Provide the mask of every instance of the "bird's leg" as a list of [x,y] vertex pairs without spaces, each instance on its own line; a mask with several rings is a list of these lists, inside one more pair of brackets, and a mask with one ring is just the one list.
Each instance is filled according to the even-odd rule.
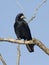
[[25,41],[26,40],[22,39],[24,42],[25,44]]

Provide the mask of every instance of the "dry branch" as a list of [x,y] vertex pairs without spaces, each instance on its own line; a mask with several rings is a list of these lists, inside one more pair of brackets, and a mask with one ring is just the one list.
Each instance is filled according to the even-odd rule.
[[0,60],[2,61],[3,65],[7,65],[6,64],[1,54],[0,55]]
[[35,9],[33,15],[28,22],[29,23],[34,19],[35,19],[38,11],[41,6],[45,3],[46,3],[47,0],[42,0]]
[[1,42],[5,41],[17,44],[34,44],[38,46],[40,47],[38,48],[41,48],[48,56],[49,54],[49,49],[40,41],[34,38],[31,40],[28,41],[24,40],[26,41],[20,40],[18,40],[10,38],[0,38],[0,41],[3,41]]
[[20,44],[18,44],[17,51],[18,49],[17,56],[17,60],[16,63],[17,61],[16,65],[20,65],[20,55],[21,57],[20,50]]

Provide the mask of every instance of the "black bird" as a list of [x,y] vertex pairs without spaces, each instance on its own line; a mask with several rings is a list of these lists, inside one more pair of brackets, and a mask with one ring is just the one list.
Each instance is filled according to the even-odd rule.
[[[27,23],[24,19],[25,17],[23,13],[21,13],[17,15],[15,21],[14,26],[15,34],[16,34],[18,39],[31,40],[32,40],[32,39],[29,27]],[[26,44],[26,46],[29,52],[34,52],[34,44]]]

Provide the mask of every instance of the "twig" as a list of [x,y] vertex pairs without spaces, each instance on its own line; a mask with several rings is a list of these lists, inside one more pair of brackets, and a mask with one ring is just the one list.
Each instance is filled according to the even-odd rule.
[[18,0],[16,0],[17,5],[18,5],[23,12],[24,12],[24,8],[23,7]]
[[49,54],[49,49],[40,41],[34,38],[32,40],[26,41],[25,42],[21,40],[11,39],[13,38],[0,38],[0,41],[5,41],[9,42],[13,43],[11,42],[18,44],[34,44],[38,46],[40,47],[38,48],[41,48],[48,56]]
[[16,65],[19,65],[20,63],[20,55],[21,57],[20,52],[20,44],[18,44],[18,46],[17,51],[18,49],[17,56],[18,54],[17,58],[17,62]]
[[1,54],[0,55],[0,60],[2,61],[3,65],[7,65],[6,64]]
[[40,3],[35,9],[33,15],[28,22],[29,24],[34,18],[35,20],[35,18],[40,7],[45,3],[46,3],[47,0],[44,0],[41,2]]

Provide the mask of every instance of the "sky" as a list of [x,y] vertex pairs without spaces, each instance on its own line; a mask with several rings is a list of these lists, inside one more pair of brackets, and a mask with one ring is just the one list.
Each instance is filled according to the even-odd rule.
[[[15,34],[13,25],[14,25],[16,15],[19,13],[23,12],[27,19],[26,18],[27,23],[29,19],[33,16],[34,10],[36,7],[42,0],[0,0],[0,37],[7,38],[12,38],[17,39],[16,35]],[[42,6],[39,10],[37,14],[35,19],[28,24],[30,28],[31,32],[32,38],[36,38],[46,45],[47,48],[49,48],[49,28],[48,30],[49,26],[49,13],[48,15],[49,9],[49,0],[46,0],[48,1],[44,4]],[[20,65],[31,65],[29,64],[36,65],[48,65],[49,63],[49,56],[42,51],[44,50],[42,50],[37,46],[34,47],[34,52],[33,53],[29,53],[25,45],[20,45],[21,54],[20,61]],[[9,42],[0,42],[0,53],[4,59],[7,65],[16,65],[17,55],[17,44],[13,44]],[[1,61],[0,60],[0,65],[3,65]]]

